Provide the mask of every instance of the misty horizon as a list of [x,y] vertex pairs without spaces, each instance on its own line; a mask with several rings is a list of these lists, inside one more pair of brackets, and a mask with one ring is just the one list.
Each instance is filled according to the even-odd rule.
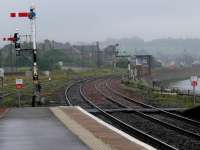
[[[199,7],[200,2],[193,0],[189,1],[185,0],[176,0],[172,2],[165,0],[154,0],[150,1],[142,0],[128,0],[124,1],[104,0],[99,1],[89,0],[65,0],[53,1],[41,0],[43,1],[35,0],[30,1],[22,0],[11,0],[13,1],[2,0],[0,17],[1,23],[1,31],[0,38],[11,35],[15,32],[15,28],[20,28],[20,33],[25,34],[29,33],[29,21],[25,19],[14,19],[9,17],[10,12],[28,11],[32,2],[36,5],[37,11],[37,41],[42,41],[45,39],[54,40],[60,42],[66,42],[75,43],[79,41],[90,43],[96,41],[103,41],[107,39],[114,38],[118,39],[138,36],[147,41],[154,39],[166,38],[170,37],[175,38],[200,38],[200,32],[199,28],[200,24],[199,17],[200,11]],[[1,39],[0,45],[4,44]]]

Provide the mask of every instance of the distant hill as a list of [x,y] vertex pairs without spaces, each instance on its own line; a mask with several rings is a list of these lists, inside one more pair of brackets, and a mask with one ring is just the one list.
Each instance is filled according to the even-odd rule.
[[197,55],[199,58],[200,54],[200,39],[179,39],[171,38],[161,39],[157,39],[149,41],[145,41],[142,39],[138,37],[133,37],[133,38],[113,39],[109,39],[100,43],[104,46],[110,44],[114,44],[118,43],[120,46],[120,48],[122,51],[126,51],[130,53],[140,53],[145,54],[143,53],[152,54],[159,57],[163,55],[167,55],[171,56],[178,55],[184,52],[186,52],[191,55],[196,57]]

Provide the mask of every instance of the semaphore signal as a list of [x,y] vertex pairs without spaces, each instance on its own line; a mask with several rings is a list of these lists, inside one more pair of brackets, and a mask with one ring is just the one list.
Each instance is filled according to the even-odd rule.
[[14,43],[15,40],[14,37],[7,37],[9,38],[4,37],[3,40],[4,41],[10,41]]
[[17,17],[28,17],[30,19],[36,15],[36,13],[32,11],[33,12],[29,11],[31,12],[17,12],[19,13],[14,12],[10,13],[10,17],[14,18]]
[[29,12],[21,12],[17,13],[14,12],[10,13],[10,17],[14,18],[17,17],[28,17],[29,16]]
[[[35,7],[31,6],[29,12],[24,12],[26,11],[15,13],[17,12],[12,12],[10,13],[10,17],[14,18],[19,17],[24,17],[29,19],[31,23],[31,31],[32,47],[33,61],[33,82],[35,86],[35,87],[33,94],[32,101],[32,105],[34,108],[36,102],[39,97],[40,99],[40,90],[41,86],[39,80],[37,64],[37,56],[36,39],[36,24],[35,19],[36,21],[36,16]],[[5,40],[13,42],[15,45],[16,52],[18,52],[22,51],[19,40],[20,40],[20,36],[19,33],[14,33],[14,36],[9,38],[5,38]],[[40,102],[40,100],[37,101]],[[26,50],[28,49],[23,49]]]

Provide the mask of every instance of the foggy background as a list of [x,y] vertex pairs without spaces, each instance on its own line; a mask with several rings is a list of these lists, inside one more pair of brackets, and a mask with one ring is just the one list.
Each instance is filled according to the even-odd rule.
[[[100,41],[100,48],[119,43],[120,47],[118,49],[129,54],[151,54],[162,62],[167,65],[176,64],[179,66],[186,66],[196,64],[200,64],[200,9],[199,10],[200,1],[194,0],[110,0],[30,0],[14,0],[10,1],[6,0],[1,0],[0,11],[0,23],[1,28],[0,37],[0,48],[9,42],[2,42],[2,38],[13,34],[16,28],[19,28],[21,34],[29,34],[29,20],[26,18],[10,18],[8,13],[12,12],[29,11],[29,8],[32,3],[36,5],[37,11],[37,40],[40,44],[42,50],[59,49],[63,49],[68,52],[73,49],[73,44],[93,44],[97,41]],[[6,58],[6,48],[4,48],[5,54],[1,57]],[[94,46],[90,46],[86,48],[87,50],[91,48],[91,52]],[[58,42],[55,47],[55,41]]]
[[26,19],[19,18],[17,19],[9,18],[9,12],[22,11],[27,10],[32,2],[37,6],[38,16],[38,39],[41,41],[47,38],[53,40],[64,42],[68,41],[73,42],[81,41],[88,42],[100,40],[101,41],[110,38],[125,38],[138,36],[146,40],[171,37],[176,38],[200,38],[200,29],[199,31],[200,23],[200,8],[199,10],[200,1],[194,0],[140,0],[30,0],[1,0],[0,10],[1,36],[7,35],[15,31],[15,26],[20,28],[21,32],[27,32],[26,28],[29,21]]

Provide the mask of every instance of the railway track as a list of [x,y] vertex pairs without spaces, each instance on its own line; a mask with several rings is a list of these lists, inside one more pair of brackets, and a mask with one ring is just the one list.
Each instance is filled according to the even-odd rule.
[[[115,116],[121,120],[132,125],[136,124],[139,122],[141,122],[137,128],[142,130],[146,132],[150,132],[150,134],[153,129],[154,133],[150,135],[155,135],[155,137],[162,139],[171,145],[173,145],[180,148],[181,149],[199,149],[200,147],[199,143],[200,139],[199,131],[198,126],[198,122],[195,121],[184,117],[180,116],[179,121],[178,123],[177,120],[174,120],[174,116],[172,118],[171,115],[176,115],[175,116],[177,119],[178,115],[174,114],[170,113],[170,115],[168,115],[169,112],[167,112],[167,116],[168,118],[161,119],[158,117],[153,117],[151,116],[136,110],[132,110],[132,114],[128,113],[109,113]],[[118,97],[114,96],[115,94],[108,92],[109,90],[102,86],[104,82],[104,81],[100,79],[95,81],[94,83],[95,87],[98,92],[109,100],[114,101],[120,106],[126,108],[130,108],[130,105],[124,104],[124,100],[125,102],[126,100],[127,99],[123,100]],[[157,126],[157,128],[152,129],[151,127],[145,126],[142,128],[140,127],[144,122],[147,124],[152,124],[152,126]],[[135,122],[131,122],[129,118],[134,118],[132,117],[136,118],[137,117],[141,117]],[[142,103],[145,104],[141,106],[148,108],[149,105]],[[162,111],[164,110],[157,108],[159,109],[155,109],[160,113],[160,109]],[[100,90],[98,84],[97,86],[97,81],[99,85],[100,84],[101,89]],[[149,128],[150,131],[149,131],[143,128],[148,128]],[[161,134],[156,134],[156,132],[163,133]],[[154,107],[150,107],[150,109],[154,109]],[[188,124],[190,121],[192,125]],[[163,137],[164,134],[167,137]],[[170,137],[173,135],[175,137]],[[139,102],[140,106],[141,105],[140,103],[142,102]],[[87,92],[86,95],[88,95]],[[113,87],[112,90],[114,89]]]
[[[188,124],[185,124],[185,120],[181,122],[179,121],[177,124],[176,120],[172,120],[172,118],[170,118],[171,120],[169,121],[169,118],[165,118],[161,120],[159,117],[152,117],[152,116],[136,110],[133,110],[133,114],[134,113],[142,117],[150,120],[156,123],[161,124],[161,125],[174,130],[179,132],[185,135],[190,136],[199,140],[200,140],[200,134],[199,136],[200,130],[196,126],[192,126]],[[104,93],[106,89],[103,87],[101,87],[101,89],[97,87],[97,84],[95,84],[96,86],[95,85],[96,90],[100,92],[103,95],[111,100],[116,102],[123,107],[131,108],[130,107],[130,105],[126,105],[126,102],[124,105],[124,99],[118,100],[117,101],[116,100],[116,98],[120,99],[119,98],[118,96],[116,97],[107,95]],[[99,83],[101,84],[104,82],[102,81]],[[112,95],[112,93],[109,94]],[[103,91],[100,90],[102,89]],[[153,109],[152,107],[151,109]],[[180,126],[182,127],[179,127]],[[185,128],[187,129],[184,129]]]
[[[111,86],[111,82],[109,81],[105,83],[105,88],[107,88],[107,90],[111,90],[110,91],[123,99],[141,106],[144,108],[148,108],[153,109],[158,111],[159,115],[164,115],[162,116],[166,119],[165,120],[169,119],[170,123],[172,120],[170,122],[170,118],[173,118],[180,121],[179,124],[183,123],[187,123],[196,127],[200,127],[200,122],[197,121],[192,119],[181,116],[177,114],[172,113],[156,107],[146,104],[142,102],[141,102],[135,98],[129,97],[126,95],[121,93]],[[200,130],[197,132],[200,133]]]
[[[102,80],[96,83],[95,84],[96,90],[98,90],[101,94],[110,99],[117,100],[117,102],[124,106],[130,107],[132,105],[125,105],[124,102],[127,98],[129,102],[133,102],[136,104],[141,106],[145,108],[155,109],[159,111],[157,112],[162,114],[161,118],[159,113],[156,118],[154,114],[154,117],[151,116],[136,110],[131,112],[134,112],[134,115],[140,116],[143,119],[151,120],[152,122],[157,123],[169,129],[171,129],[177,132],[182,134],[184,136],[188,136],[197,140],[198,141],[191,141],[192,144],[192,142],[196,143],[196,147],[195,149],[199,149],[199,145],[198,142],[200,137],[199,132],[200,134],[199,126],[199,122],[180,116],[176,114],[170,113],[161,109],[142,103],[126,96],[122,95],[118,92],[117,92],[113,90],[117,87],[109,87],[108,89],[108,82],[103,81]],[[126,113],[123,114],[130,117],[129,118],[134,117]],[[116,95],[119,97],[113,96],[114,94],[112,93],[117,93]],[[104,83],[105,82],[106,86],[101,87]],[[188,149],[192,149],[195,147],[194,145],[193,148],[185,148]],[[117,117],[120,114],[116,114]],[[124,119],[127,121],[127,120],[130,121],[128,119]],[[108,91],[112,91],[113,92],[108,92]],[[178,121],[176,120],[173,119],[178,119]],[[125,96],[125,100],[123,99]],[[121,99],[119,98],[120,96],[121,98]],[[96,84],[98,83],[99,85]],[[164,117],[163,115],[164,113]]]
[[[70,105],[74,105],[74,103],[69,95],[71,95],[70,92],[74,91],[69,89],[75,87],[79,89],[79,95],[83,99],[81,100],[79,96],[79,100],[79,101],[84,101],[92,107],[99,111],[100,114],[105,118],[109,120],[109,122],[110,122],[129,134],[136,137],[141,140],[159,149],[174,149],[172,150],[176,149],[176,148],[170,145],[169,145],[162,141],[156,138],[155,138],[148,134],[124,122],[118,118],[113,115],[110,114],[105,111],[100,107],[95,104],[92,100],[85,95],[83,88],[83,84],[80,84],[80,82],[76,82],[76,83],[71,85],[67,88],[65,92],[66,96],[66,102]],[[106,100],[108,100],[107,98]]]
[[83,99],[81,95],[80,90],[79,90],[81,85],[83,84],[84,80],[80,80],[73,83],[70,83],[67,87],[65,91],[65,100],[67,104],[67,105],[71,106],[75,106],[77,105],[85,109],[90,109],[93,107]]

